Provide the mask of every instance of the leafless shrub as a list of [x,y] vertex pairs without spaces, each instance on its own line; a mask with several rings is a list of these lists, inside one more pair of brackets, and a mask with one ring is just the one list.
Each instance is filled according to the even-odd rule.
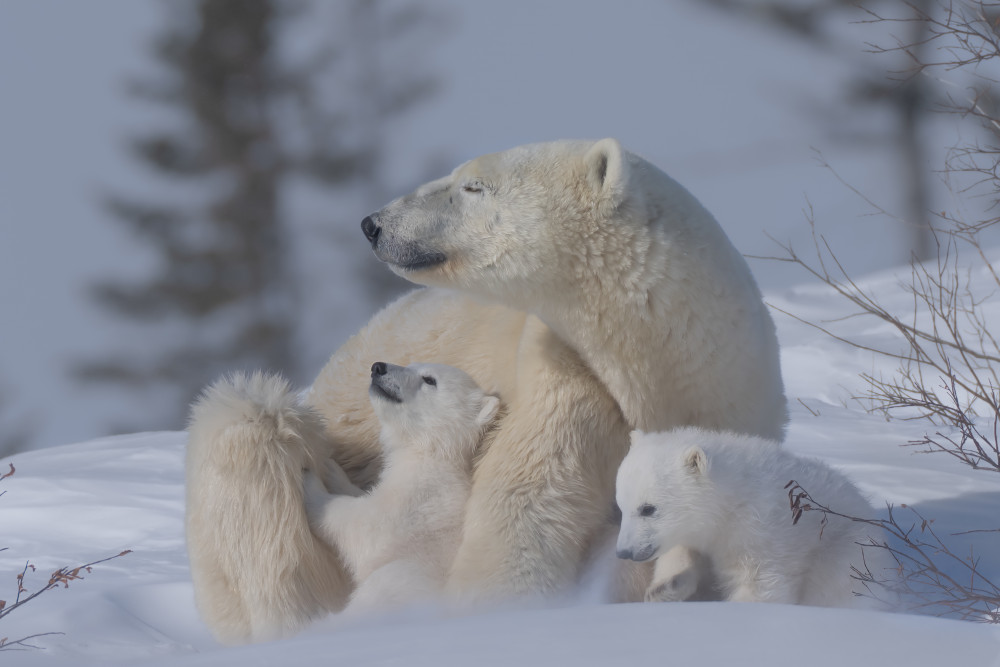
[[[996,80],[988,76],[988,67],[1000,60],[1000,2],[937,2],[932,8],[907,2],[905,19],[868,12],[872,22],[924,22],[920,44],[901,42],[889,47],[871,47],[876,52],[902,52],[911,56],[913,67],[906,76],[942,76],[943,82],[963,91],[949,96],[941,110],[978,123],[980,139],[952,148],[942,174],[959,202],[988,198],[979,215],[943,212],[936,214],[943,224],[934,234],[937,254],[926,262],[911,261],[909,277],[901,281],[910,301],[905,311],[889,309],[875,294],[850,278],[826,240],[816,233],[811,211],[807,218],[813,229],[813,257],[806,259],[785,243],[782,256],[773,259],[795,263],[856,307],[855,315],[877,319],[898,333],[898,346],[877,346],[842,333],[830,323],[815,323],[787,314],[843,342],[896,361],[898,369],[888,375],[862,374],[868,390],[860,398],[869,408],[894,419],[923,420],[931,427],[921,439],[906,443],[925,452],[946,454],[979,471],[1000,473],[1000,343],[990,327],[989,312],[1000,289],[1000,276],[982,244],[981,233],[1000,221],[994,212],[1000,202],[1000,110],[995,98]],[[906,606],[934,614],[999,623],[1000,619],[1000,590],[984,573],[974,549],[961,556],[951,534],[938,534],[931,519],[902,504],[903,516],[890,504],[885,519],[844,517],[883,529],[888,539],[863,546],[885,550],[896,560],[897,572],[891,578],[859,570],[854,573],[875,597],[899,597]],[[789,498],[794,521],[806,510],[844,516],[815,500],[793,481],[789,485]],[[973,532],[998,532],[997,525]],[[916,55],[930,53],[938,56],[937,60]],[[866,198],[879,213],[886,211]],[[955,84],[958,72],[966,78]]]
[[[1000,3],[983,0],[946,0],[929,4],[907,1],[899,4],[907,10],[890,16],[863,6],[860,8],[870,17],[868,22],[920,24],[922,39],[918,42],[897,41],[891,46],[868,44],[874,53],[902,52],[909,55],[912,63],[912,72],[917,73],[932,69],[955,70],[967,67],[976,67],[997,57],[1000,52],[1000,34],[997,30],[997,20],[1000,15]],[[918,57],[914,53],[917,46],[934,45],[942,57],[933,60],[923,53]]]
[[863,551],[874,549],[887,552],[896,564],[894,571],[882,571],[870,567],[866,558],[860,566],[853,567],[852,577],[864,585],[869,596],[890,605],[902,605],[908,609],[936,615],[983,622],[1000,623],[1000,588],[979,568],[979,559],[972,553],[965,557],[952,552],[947,536],[942,537],[933,528],[934,520],[926,518],[915,509],[904,504],[899,508],[907,511],[902,519],[894,506],[887,505],[887,517],[883,519],[862,518],[843,514],[815,500],[795,479],[786,484],[794,524],[806,510],[823,512],[822,526],[826,525],[827,517],[831,515],[872,526],[886,536],[883,540],[872,538],[860,545]]
[[[0,600],[0,620],[45,593],[61,585],[67,589],[70,582],[84,579],[83,572],[90,573],[92,566],[118,558],[132,552],[125,550],[118,554],[75,567],[66,567],[60,568],[51,573],[47,582],[33,591],[25,586],[25,579],[29,572],[33,573],[37,570],[30,562],[26,562],[21,572],[16,576],[17,590],[13,603],[9,604],[6,600]],[[0,651],[35,649],[40,648],[30,642],[35,639],[42,637],[62,634],[57,632],[46,632],[29,635],[15,640],[8,637],[0,637]],[[15,467],[9,463],[9,471],[0,476],[0,480],[6,479],[15,473]],[[1,551],[8,549],[4,547]]]
[[[785,255],[773,259],[795,263],[856,307],[855,316],[875,317],[899,333],[899,347],[873,347],[837,333],[827,324],[807,321],[781,309],[776,309],[847,344],[899,362],[895,373],[887,377],[864,373],[869,404],[887,416],[906,419],[924,419],[936,426],[959,426],[973,442],[983,445],[986,439],[976,425],[982,419],[995,420],[1000,414],[1000,375],[1000,344],[991,332],[984,307],[996,292],[976,290],[977,268],[986,272],[994,287],[1000,290],[1000,280],[977,239],[939,233],[937,261],[911,263],[909,279],[901,284],[911,302],[906,312],[896,312],[883,305],[876,296],[849,277],[824,237],[814,234],[815,261],[803,258],[791,245],[780,245]],[[982,449],[974,467],[986,466],[1000,473],[996,443]],[[960,250],[973,250],[971,260]],[[937,452],[951,448],[930,447]]]

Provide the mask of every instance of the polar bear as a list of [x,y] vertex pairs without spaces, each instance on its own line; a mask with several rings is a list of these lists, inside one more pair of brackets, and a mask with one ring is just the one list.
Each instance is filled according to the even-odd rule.
[[464,512],[471,486],[472,463],[477,447],[498,413],[500,398],[485,394],[469,376],[457,368],[436,364],[414,364],[404,367],[377,361],[372,367],[369,397],[380,424],[384,464],[378,483],[366,494],[352,485],[329,492],[316,474],[306,474],[305,503],[312,530],[340,552],[357,585],[346,611],[362,612],[401,606],[411,602],[440,597],[459,542]]
[[[446,588],[451,596],[468,601],[557,594],[573,586],[601,535],[614,497],[615,473],[628,448],[630,429],[661,430],[691,424],[781,439],[787,416],[774,326],[747,265],[710,214],[680,184],[612,139],[534,144],[476,158],[366,217],[361,227],[376,256],[398,275],[431,288],[408,293],[384,309],[331,356],[304,399],[326,422],[320,441],[313,430],[288,443],[288,459],[302,457],[294,448],[321,449],[334,456],[359,487],[375,481],[380,466],[379,424],[365,395],[371,359],[430,360],[464,369],[488,393],[503,396],[508,412],[486,452],[476,461],[463,538]],[[341,606],[350,593],[349,585],[292,599],[302,585],[302,552],[314,547],[298,541],[308,528],[304,512],[268,528],[267,540],[291,540],[295,546],[277,556],[255,557],[256,529],[218,498],[252,496],[251,504],[283,503],[301,494],[302,476],[291,463],[258,472],[238,470],[211,485],[194,478],[188,496],[246,558],[240,561],[241,581],[265,583],[196,590],[204,608],[248,607],[255,615],[258,599],[281,599],[281,633]],[[265,438],[267,424],[246,413],[229,422],[214,415],[208,398],[193,421],[190,450],[223,448],[231,437]],[[237,633],[227,633],[230,641],[255,640],[266,621],[251,620]],[[208,579],[216,564],[199,560],[197,544],[189,546],[192,571]],[[206,614],[211,628],[236,625]],[[252,463],[236,458],[234,468]]]
[[[186,536],[197,607],[218,640],[228,643],[277,639],[299,630],[304,622],[302,608],[337,610],[344,605],[343,590],[350,588],[350,579],[343,573],[338,554],[310,532],[303,508],[302,469],[325,470],[330,456],[326,446],[325,426],[319,413],[302,403],[286,381],[275,375],[237,373],[208,387],[192,408],[186,462]],[[333,473],[325,475],[331,486],[345,487],[347,478],[335,479],[336,466],[329,466]]]
[[[786,485],[793,480],[842,515],[866,518],[872,509],[849,479],[819,461],[794,456],[772,440],[688,427],[662,433],[632,432],[632,447],[618,470],[616,497],[623,516],[616,550],[618,557],[643,562],[680,544],[693,549],[711,562],[694,568],[714,573],[723,598],[735,601],[788,603],[821,606],[853,606],[852,566],[862,572],[874,562],[870,556],[866,566],[861,544],[882,543],[885,539],[866,524],[812,510],[794,520]],[[653,588],[674,595],[658,599],[686,599],[698,583],[689,576],[677,581],[654,581]]]

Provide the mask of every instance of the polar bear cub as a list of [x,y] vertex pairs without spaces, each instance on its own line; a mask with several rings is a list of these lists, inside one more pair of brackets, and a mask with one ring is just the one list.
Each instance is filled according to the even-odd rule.
[[357,585],[347,609],[355,612],[391,608],[440,595],[460,542],[462,524],[471,486],[472,459],[483,436],[498,414],[499,398],[486,394],[466,372],[450,366],[421,363],[404,367],[377,361],[371,368],[370,400],[381,427],[380,436],[385,463],[378,483],[367,493],[341,481],[331,494],[315,474],[305,475],[305,502],[310,525],[319,537],[339,550]]
[[[848,478],[821,462],[794,456],[773,440],[689,427],[662,433],[632,432],[632,447],[618,470],[616,496],[622,515],[616,554],[621,558],[646,561],[682,545],[706,556],[723,599],[738,601],[773,602],[827,606],[855,606],[851,565],[865,571],[860,544],[870,544],[871,527],[829,514],[826,525],[821,511],[806,511],[794,525],[786,484],[794,479],[816,499],[839,513],[862,518],[871,515],[871,507]],[[705,566],[692,571],[708,574]],[[698,582],[686,582],[692,591]]]

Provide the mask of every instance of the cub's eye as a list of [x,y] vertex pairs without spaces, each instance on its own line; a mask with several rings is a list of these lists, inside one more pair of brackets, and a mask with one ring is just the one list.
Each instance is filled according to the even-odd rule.
[[483,189],[483,184],[477,181],[463,184],[461,188],[463,192],[469,193],[473,193],[477,194],[482,193]]
[[642,504],[639,509],[639,515],[643,517],[649,517],[656,513],[656,507],[649,504]]
[[423,376],[422,378],[424,382],[428,385],[432,386],[436,386],[437,384],[436,380],[434,377],[428,376]]

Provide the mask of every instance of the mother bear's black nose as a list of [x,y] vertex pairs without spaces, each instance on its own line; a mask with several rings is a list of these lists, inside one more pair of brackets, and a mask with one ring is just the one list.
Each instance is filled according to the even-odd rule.
[[374,247],[379,237],[381,229],[375,222],[371,216],[366,216],[361,223],[361,227],[364,234],[369,243]]
[[371,367],[371,373],[372,377],[387,375],[387,365],[383,362],[379,361],[374,363]]

